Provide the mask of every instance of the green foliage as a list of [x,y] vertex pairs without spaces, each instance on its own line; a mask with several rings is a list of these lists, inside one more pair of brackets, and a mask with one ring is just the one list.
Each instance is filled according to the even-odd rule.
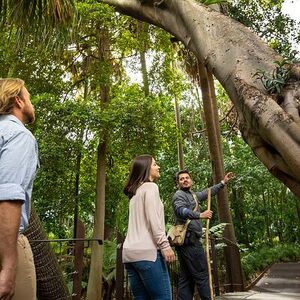
[[241,258],[242,266],[244,272],[247,280],[251,280],[251,279],[255,278],[257,273],[262,271],[273,263],[279,262],[298,261],[300,257],[300,248],[298,244],[277,244],[271,247],[266,246],[257,248],[257,249],[251,251],[247,250],[242,252]]
[[223,143],[225,158],[225,170],[231,171],[235,173],[236,177],[229,185],[230,204],[234,226],[239,244],[243,244],[251,248],[261,244],[268,243],[272,245],[276,240],[282,242],[300,242],[300,229],[297,212],[297,200],[293,195],[286,187],[272,176],[254,155],[244,142],[241,137],[233,135]]
[[37,120],[34,126],[34,132],[39,144],[40,160],[41,166],[35,182],[34,193],[34,200],[42,218],[49,230],[53,231],[58,237],[71,237],[72,222],[75,205],[74,197],[75,190],[76,162],[80,153],[88,152],[89,148],[83,145],[83,131],[87,129],[85,126],[90,114],[88,107],[70,100],[61,102],[54,96],[49,94],[45,94],[38,97],[33,97],[33,102],[36,108]]
[[[215,241],[215,247],[216,251],[218,251],[220,256],[220,251],[222,250],[227,246],[225,242],[223,241],[224,231],[228,223],[219,223],[209,228],[209,231],[210,237],[214,239]],[[206,242],[204,239],[206,232],[206,228],[203,228],[202,236],[203,242],[203,243]]]
[[228,224],[229,223],[221,223],[219,224],[218,224],[214,226],[212,226],[209,230],[210,234],[211,234],[215,237],[213,238],[219,239],[223,237],[223,234],[225,229]]
[[274,94],[275,93],[280,94],[287,82],[290,78],[290,67],[291,63],[290,62],[286,60],[281,60],[283,61],[275,61],[276,68],[273,70],[272,74],[268,74],[266,71],[262,70],[258,70],[253,76],[254,76],[261,80],[263,85],[268,93],[270,94]]
[[[124,70],[122,59],[124,55],[136,55],[141,36],[136,30],[136,21],[115,13],[112,8],[92,1],[80,1],[76,4],[81,21],[71,29],[73,40],[63,44],[59,55],[54,55],[48,48],[42,51],[33,44],[28,43],[21,51],[16,50],[18,41],[13,29],[1,32],[2,42],[0,47],[1,77],[20,77],[24,79],[32,95],[32,100],[36,108],[37,122],[31,127],[39,142],[41,167],[36,178],[33,199],[47,230],[62,238],[72,236],[73,215],[78,202],[79,215],[86,225],[87,236],[91,233],[93,221],[96,179],[96,155],[98,143],[102,138],[104,129],[108,129],[110,139],[107,158],[108,163],[106,197],[106,225],[117,228],[122,232],[126,232],[127,220],[127,201],[122,190],[128,171],[130,160],[137,154],[150,153],[157,157],[161,165],[167,169],[169,164],[176,164],[176,136],[171,99],[163,86],[156,78],[167,78],[163,75],[169,63],[168,59],[161,59],[161,53],[170,51],[170,36],[161,30],[150,27],[148,36],[143,34],[144,45],[156,44],[158,68],[151,68],[151,88],[156,92],[146,97],[143,88],[136,84],[129,84],[129,80]],[[114,43],[111,47],[112,59],[100,62],[99,47],[103,41],[103,33]],[[104,84],[110,87],[110,103],[100,106],[99,87]],[[171,70],[168,70],[168,82],[172,83]],[[80,178],[77,188],[76,183],[77,173]],[[33,38],[28,32],[28,40]],[[140,72],[139,66],[134,73]]]
[[103,270],[103,276],[106,281],[109,282],[114,278],[115,278],[116,258],[117,254],[117,247],[116,240],[105,240],[104,243],[104,251]]
[[295,46],[300,43],[299,28],[299,24],[288,16],[283,14],[281,11],[282,0],[275,1],[271,0],[259,0],[255,1],[245,0],[240,0],[238,1],[232,1],[229,7],[229,12],[230,16],[247,26],[257,34],[264,40],[276,51],[284,57],[288,58],[297,56],[298,51]]
[[[24,78],[31,93],[37,116],[37,122],[31,127],[39,142],[41,166],[34,185],[34,202],[47,231],[60,238],[72,236],[75,209],[78,204],[79,216],[84,222],[87,236],[91,235],[95,210],[97,148],[105,130],[108,134],[106,182],[106,226],[111,232],[111,239],[104,244],[104,274],[108,281],[114,277],[116,246],[114,238],[117,230],[125,235],[128,221],[128,201],[122,190],[128,173],[131,159],[138,154],[147,153],[154,155],[161,168],[161,177],[159,181],[160,195],[165,207],[165,221],[172,224],[173,213],[170,201],[175,190],[173,176],[178,169],[177,148],[177,139],[179,135],[176,129],[174,114],[174,98],[180,104],[185,165],[192,173],[195,190],[202,190],[213,183],[212,174],[212,163],[209,156],[202,105],[198,92],[180,68],[182,58],[175,55],[170,35],[154,26],[146,26],[145,31],[140,31],[137,21],[118,14],[110,7],[89,0],[76,2],[79,16],[78,22],[69,30],[72,37],[61,40],[55,32],[42,28],[53,41],[60,41],[60,47],[55,47],[55,53],[44,47],[43,35],[39,37],[39,43],[33,43],[36,31],[28,32],[27,41],[21,51],[16,28],[12,26],[1,31],[0,58],[1,66],[0,77],[12,76]],[[255,249],[266,243],[272,245],[278,243],[299,243],[300,233],[299,217],[296,209],[298,200],[281,184],[270,175],[245,144],[238,132],[234,112],[227,115],[231,105],[223,89],[218,88],[218,105],[220,113],[222,137],[225,159],[225,170],[234,172],[237,178],[228,185],[232,216],[238,243],[249,249],[248,264],[245,256],[246,269],[255,263],[250,261]],[[267,40],[272,47],[287,57],[291,52],[292,46],[288,39],[295,32],[295,24],[279,13],[280,1],[257,1],[244,0],[233,6],[233,12],[238,19]],[[288,69],[283,62],[277,62],[275,72],[269,75],[260,70],[256,75],[275,84],[274,90],[278,91],[288,77]],[[132,83],[131,76],[141,74],[139,55],[142,50],[146,52],[150,93],[147,97],[142,84]],[[219,238],[223,229],[214,213],[211,230]],[[109,101],[104,104],[101,97],[101,89],[104,85],[109,90]],[[65,270],[71,269],[72,259],[65,255]],[[110,42],[108,51],[100,52],[104,42]],[[85,261],[85,281],[87,283],[88,261]],[[213,198],[213,211],[217,211],[216,202]],[[77,174],[80,180],[76,184]],[[283,254],[289,260],[289,254]]]
[[42,20],[54,26],[59,26],[57,25],[68,23],[72,18],[74,14],[74,2],[70,0],[69,1],[63,0],[59,2],[51,0],[47,1],[9,1],[5,0],[1,2],[0,11],[0,17],[1,23],[15,24],[18,26],[28,26],[33,24],[40,25]]

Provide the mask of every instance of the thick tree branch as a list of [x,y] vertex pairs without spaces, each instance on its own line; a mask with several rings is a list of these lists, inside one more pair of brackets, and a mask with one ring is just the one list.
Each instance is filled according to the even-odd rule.
[[[299,65],[292,66],[291,73],[292,77],[290,84],[283,91],[281,100],[268,96],[263,84],[255,75],[258,70],[262,70],[267,74],[272,74],[276,67],[275,61],[282,61],[281,57],[255,34],[246,27],[232,19],[193,0],[166,0],[155,6],[155,0],[102,0],[102,2],[115,6],[118,11],[143,21],[159,26],[175,36],[179,40],[185,44],[207,68],[211,71],[224,87],[234,104],[238,113],[243,137],[259,158],[267,167],[272,174],[281,174],[277,177],[290,187],[300,183],[300,119],[299,115],[300,105],[300,69]],[[297,191],[293,189],[297,195]]]

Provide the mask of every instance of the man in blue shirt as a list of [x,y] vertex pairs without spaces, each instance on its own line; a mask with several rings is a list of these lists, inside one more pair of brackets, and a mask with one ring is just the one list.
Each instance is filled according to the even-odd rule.
[[35,122],[35,113],[34,108],[30,100],[30,94],[24,85],[24,81],[20,79],[7,78],[5,79],[0,79],[0,299],[27,300],[31,300],[36,299],[36,278],[32,252],[27,238],[22,234],[28,223],[30,215],[32,187],[38,165],[38,150],[35,138],[24,125]]

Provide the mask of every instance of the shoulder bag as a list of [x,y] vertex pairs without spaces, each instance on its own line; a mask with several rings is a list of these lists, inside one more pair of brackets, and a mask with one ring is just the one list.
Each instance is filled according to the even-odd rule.
[[[172,225],[170,229],[168,230],[167,237],[171,246],[182,246],[184,243],[185,238],[188,226],[191,220],[189,219],[187,219],[187,220],[184,224]],[[195,193],[192,193],[194,199],[196,203],[195,208],[194,207],[193,211],[196,211],[198,207],[198,202]]]

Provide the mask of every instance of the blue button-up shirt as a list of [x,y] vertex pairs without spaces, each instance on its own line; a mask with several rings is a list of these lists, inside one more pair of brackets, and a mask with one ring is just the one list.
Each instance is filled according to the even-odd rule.
[[20,233],[23,232],[27,225],[29,220],[31,207],[31,199],[33,183],[38,165],[38,149],[36,140],[32,134],[24,125],[20,120],[13,115],[2,115],[0,118],[0,201],[22,201],[22,209],[21,216]]

